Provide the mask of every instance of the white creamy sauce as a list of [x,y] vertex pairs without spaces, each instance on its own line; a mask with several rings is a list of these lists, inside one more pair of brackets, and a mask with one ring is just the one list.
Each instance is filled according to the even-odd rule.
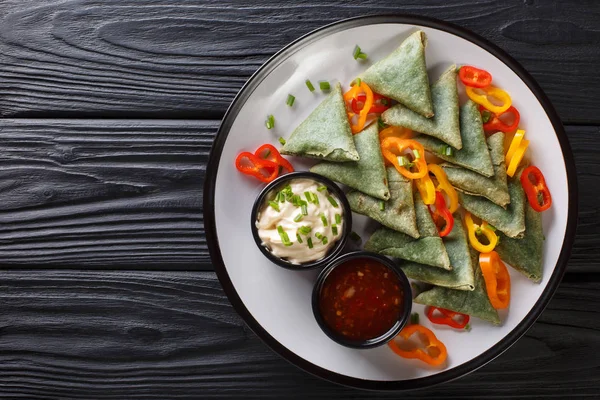
[[[267,202],[274,199],[267,199],[260,212],[256,224],[258,233],[263,245],[269,249],[273,255],[295,264],[299,264],[316,261],[326,256],[329,250],[333,248],[341,237],[344,227],[344,217],[342,205],[339,199],[327,190],[320,191],[316,190],[323,184],[310,179],[294,179],[290,183],[293,194],[299,195],[303,201],[307,200],[304,192],[309,192],[317,196],[319,202],[307,202],[307,209],[308,215],[304,215],[298,223],[294,219],[302,213],[301,208],[288,201],[278,202],[279,212]],[[291,244],[286,245],[278,231],[279,225],[287,235]],[[307,234],[303,234],[298,231],[302,227],[310,227],[311,231]],[[326,196],[331,196],[339,206],[334,207]],[[313,248],[308,247],[308,238],[312,240]],[[336,214],[340,215],[341,221],[336,224]],[[337,226],[337,235],[333,234],[333,226]],[[325,245],[319,234],[327,239]],[[322,219],[323,215],[327,221],[326,227]],[[302,242],[298,241],[297,235],[299,232]]]

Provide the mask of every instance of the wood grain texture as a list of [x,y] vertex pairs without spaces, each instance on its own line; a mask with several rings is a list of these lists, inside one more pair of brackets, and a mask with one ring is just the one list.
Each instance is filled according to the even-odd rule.
[[[340,387],[317,379],[287,363],[266,347],[242,322],[230,305],[213,273],[203,272],[126,272],[122,271],[84,272],[54,270],[50,271],[0,271],[0,300],[4,306],[0,318],[0,397],[71,399],[261,398],[386,399],[398,398],[398,394],[373,394]],[[597,279],[563,283],[547,309],[531,330],[513,347],[491,364],[460,380],[425,390],[401,395],[402,398],[503,398],[507,396],[557,398],[579,395],[596,396],[599,388],[600,358],[596,357],[600,350],[600,283]]]
[[[46,267],[169,269],[211,269],[203,227],[202,188],[208,155],[219,121],[157,120],[81,120],[5,119],[0,121],[0,266],[7,268]],[[600,152],[600,127],[570,126],[567,130],[576,158],[580,188],[580,224],[568,272],[597,272],[600,264],[599,210],[595,188],[600,184],[600,164],[597,156]]]
[[50,120],[18,120],[0,120],[0,265],[6,267],[30,266],[53,267],[169,269],[211,269],[203,228],[202,191],[205,167],[218,122],[212,121],[188,121]]
[[321,26],[345,18],[380,13],[412,13],[443,19],[470,29],[504,48],[530,71],[549,95],[565,123],[600,123],[600,119],[594,99],[600,97],[600,76],[596,71],[600,62],[599,31],[596,23],[600,10],[600,1],[480,0],[473,2],[450,0],[389,2],[385,0],[371,0],[348,2],[258,0],[248,3],[231,0],[112,0],[5,0],[0,3],[0,116],[9,117],[69,116],[175,118],[220,118],[235,94],[252,73],[273,54],[291,41]]

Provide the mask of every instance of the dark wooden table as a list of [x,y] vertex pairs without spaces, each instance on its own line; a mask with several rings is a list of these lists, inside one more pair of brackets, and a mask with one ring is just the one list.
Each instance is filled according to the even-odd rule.
[[[119,0],[114,1],[4,0],[0,2],[0,354],[0,398],[80,398],[113,399],[138,398],[379,398],[472,397],[476,398],[597,396],[600,391],[600,156],[600,2],[523,0],[431,1],[348,0],[335,2],[278,0],[247,1]],[[290,41],[324,24],[352,16],[396,12],[420,14],[447,20],[466,27],[498,44],[527,68],[551,98],[566,127],[577,162],[580,193],[580,222],[568,271],[554,299],[531,330],[505,354],[474,373],[451,383],[403,395],[368,393],[337,386],[310,376],[276,356],[243,324],[224,295],[213,271],[207,250],[202,217],[202,187],[208,153],[221,117],[239,88],[266,59]]]

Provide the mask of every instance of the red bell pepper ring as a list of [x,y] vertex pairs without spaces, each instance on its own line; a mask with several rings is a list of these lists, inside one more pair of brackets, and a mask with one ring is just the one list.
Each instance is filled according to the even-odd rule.
[[464,85],[476,88],[482,88],[486,87],[490,85],[492,81],[492,77],[490,73],[484,70],[471,66],[466,65],[459,68],[459,77]]
[[541,171],[536,166],[529,166],[523,170],[520,179],[523,188],[527,196],[529,203],[534,210],[538,212],[541,212],[549,209],[552,204],[552,198],[549,190],[546,184],[545,179]]
[[265,183],[268,183],[272,181],[278,176],[280,164],[264,159],[262,159],[255,155],[249,152],[242,152],[236,157],[235,164],[237,170],[245,174],[256,178]]
[[[391,100],[386,97],[376,93],[373,93],[373,104],[369,110],[369,113],[381,113],[387,110],[391,105]],[[356,97],[352,99],[351,104],[352,109],[355,114],[359,114],[362,109],[363,109],[366,96],[363,92]]]
[[[513,106],[509,107],[507,110],[500,114],[495,114],[481,106],[479,108],[482,113],[486,111],[491,114],[488,122],[484,123],[483,127],[485,131],[501,131],[505,133],[509,133],[513,132],[517,129],[520,122],[520,114],[518,110]],[[503,121],[503,117],[511,115],[513,115],[512,123],[508,124]]]
[[[437,324],[447,325],[457,329],[464,329],[469,322],[470,318],[469,315],[464,314],[456,312],[442,308],[431,306],[426,307],[426,314],[428,318],[432,323]],[[457,316],[460,319],[456,319]],[[439,313],[438,315],[436,311]]]
[[289,172],[294,172],[294,168],[289,161],[282,157],[278,150],[274,146],[270,144],[264,144],[255,151],[254,155],[262,159],[270,161],[278,164]]
[[454,218],[452,214],[448,209],[445,201],[444,197],[440,191],[436,191],[436,197],[434,205],[436,210],[432,210],[431,205],[428,206],[430,212],[438,230],[440,237],[445,237],[452,231],[454,223]]

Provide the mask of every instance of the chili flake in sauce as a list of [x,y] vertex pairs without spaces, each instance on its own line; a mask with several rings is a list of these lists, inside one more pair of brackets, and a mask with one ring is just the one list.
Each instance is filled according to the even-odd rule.
[[379,337],[391,329],[400,317],[403,304],[403,293],[398,276],[386,266],[370,258],[359,258],[350,260],[334,268],[325,281],[320,293],[320,311],[326,325],[334,332],[350,340],[367,340]]

